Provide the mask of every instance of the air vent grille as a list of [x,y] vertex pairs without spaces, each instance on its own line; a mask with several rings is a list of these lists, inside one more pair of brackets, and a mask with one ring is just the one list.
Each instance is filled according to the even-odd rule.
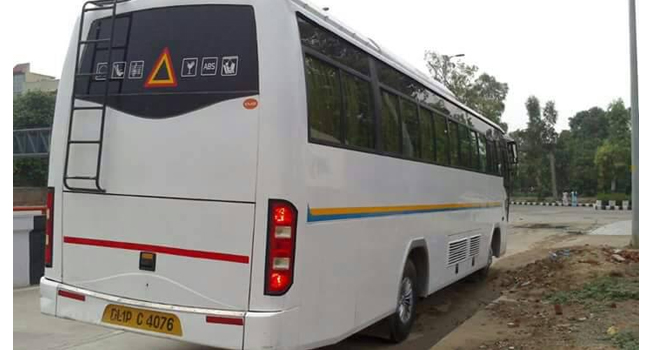
[[469,257],[477,256],[479,254],[480,248],[480,243],[481,237],[480,235],[477,235],[470,237]]
[[450,266],[458,263],[465,260],[467,258],[468,250],[468,241],[465,237],[465,239],[454,241],[449,243],[448,250],[448,265]]

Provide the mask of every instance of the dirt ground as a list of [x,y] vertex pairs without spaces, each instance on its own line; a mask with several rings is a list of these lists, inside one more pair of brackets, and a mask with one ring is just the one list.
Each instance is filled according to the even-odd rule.
[[638,291],[639,272],[638,261],[638,251],[612,248],[607,246],[581,245],[546,252],[547,256],[519,268],[501,270],[489,277],[487,284],[500,291],[500,297],[486,306],[455,331],[431,349],[532,349],[623,349],[627,350],[638,349],[638,312],[639,308]]

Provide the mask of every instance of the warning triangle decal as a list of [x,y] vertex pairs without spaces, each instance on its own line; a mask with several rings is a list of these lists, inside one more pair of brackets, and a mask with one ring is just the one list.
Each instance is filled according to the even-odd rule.
[[[145,88],[168,87],[177,87],[177,82],[169,49],[165,47],[153,66],[153,68],[146,81],[144,86]],[[164,70],[162,70],[164,65]]]

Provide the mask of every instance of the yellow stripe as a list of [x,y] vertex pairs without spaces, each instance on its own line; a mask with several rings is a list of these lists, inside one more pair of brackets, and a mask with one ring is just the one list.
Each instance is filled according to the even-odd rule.
[[439,204],[417,205],[388,206],[376,207],[356,207],[334,208],[310,208],[310,213],[313,215],[334,215],[357,214],[384,213],[411,211],[438,210],[443,209],[477,208],[497,207],[501,205],[501,202],[485,202],[483,203],[455,203]]

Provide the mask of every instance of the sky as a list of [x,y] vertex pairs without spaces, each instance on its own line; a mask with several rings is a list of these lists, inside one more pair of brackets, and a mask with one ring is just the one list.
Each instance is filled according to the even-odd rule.
[[[480,72],[485,72],[508,84],[509,88],[503,120],[509,124],[510,131],[526,126],[527,118],[524,103],[528,96],[535,95],[543,102],[554,100],[559,114],[557,130],[568,129],[569,120],[576,112],[598,106],[605,108],[613,99],[620,98],[629,106],[629,49],[627,1],[619,0],[518,0],[402,0],[396,1],[332,0],[310,0],[321,7],[329,7],[330,14],[425,72],[424,51],[430,50],[449,55],[464,54],[462,61],[479,66]],[[21,8],[39,8],[30,12],[29,19],[38,30],[23,31],[10,53],[14,63],[31,62],[32,71],[59,77],[72,32],[72,27],[83,2],[79,0],[52,1],[40,0],[22,0]]]

